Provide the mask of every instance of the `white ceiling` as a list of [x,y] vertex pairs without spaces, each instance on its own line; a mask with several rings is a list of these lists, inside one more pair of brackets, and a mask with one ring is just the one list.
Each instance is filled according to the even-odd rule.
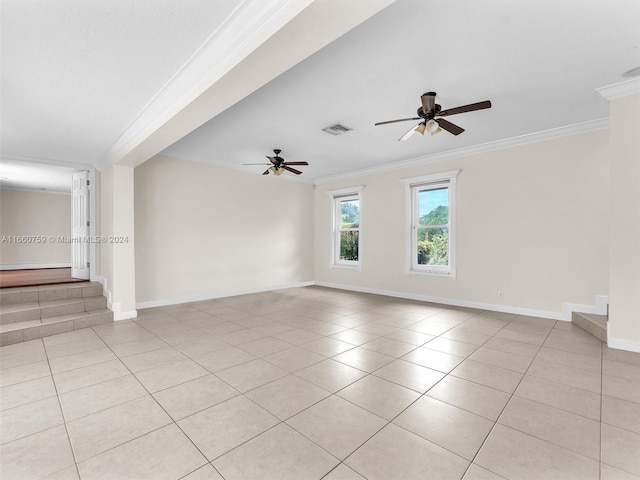
[[7,190],[18,190],[41,191],[45,193],[60,193],[71,194],[72,176],[73,173],[79,171],[78,169],[53,165],[46,165],[37,163],[3,159],[0,163],[0,189]]
[[[399,0],[395,3],[219,115],[165,151],[186,158],[262,173],[261,167],[240,167],[242,163],[260,162],[273,148],[282,148],[282,156],[291,161],[306,160],[311,163],[302,178],[310,180],[607,117],[607,104],[594,89],[622,81],[622,72],[640,65],[640,3],[636,0],[540,0],[533,2],[506,0]],[[2,0],[1,152],[4,159],[26,158],[95,165],[206,41],[240,8],[266,3],[232,0]],[[448,118],[468,130],[457,138],[445,132],[432,138],[415,136],[403,144],[395,141],[412,123],[373,127],[376,121],[413,116],[423,92],[434,89],[444,109],[490,98],[494,108]],[[320,130],[337,121],[355,129],[346,135],[334,137]],[[336,0],[314,0],[326,4]],[[295,1],[279,0],[282,5]]]

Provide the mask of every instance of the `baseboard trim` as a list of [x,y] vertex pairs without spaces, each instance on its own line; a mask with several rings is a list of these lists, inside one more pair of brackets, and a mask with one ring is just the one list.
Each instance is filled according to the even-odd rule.
[[284,289],[311,286],[317,283],[313,281],[307,281],[305,282],[301,282],[255,289],[230,291],[219,293],[211,293],[186,297],[175,299],[169,299],[138,302],[136,304],[136,309],[141,309],[173,305],[214,299],[249,294],[266,292]]
[[608,338],[607,345],[610,348],[635,352],[640,353],[640,342],[636,342],[632,341],[613,338],[609,336]]
[[586,313],[601,313],[603,307],[601,302],[604,302],[604,314],[606,314],[606,300],[609,298],[601,295],[597,296],[597,302],[596,306],[587,306],[575,304],[564,303],[562,312],[557,312],[494,304],[442,297],[438,297],[425,295],[355,286],[325,282],[315,282],[316,285],[325,287],[387,296],[435,303],[452,306],[471,308],[507,313],[553,319],[563,321],[571,321],[571,315],[573,311],[578,311]]
[[61,268],[71,268],[71,263],[37,263],[35,264],[0,264],[0,270],[10,270],[33,269],[38,269]]

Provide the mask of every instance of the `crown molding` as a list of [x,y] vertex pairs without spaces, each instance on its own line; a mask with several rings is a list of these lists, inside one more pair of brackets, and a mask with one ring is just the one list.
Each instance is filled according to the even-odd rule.
[[125,128],[97,163],[97,168],[102,169],[116,162],[151,134],[181,111],[299,13],[311,4],[313,0],[242,0],[236,8],[174,75],[152,98]]
[[640,94],[640,78],[635,78],[630,80],[629,80],[606,86],[596,89],[596,91],[606,99],[611,101],[617,99],[637,94]]
[[346,179],[398,170],[405,168],[439,162],[455,158],[461,157],[533,143],[605,129],[609,127],[608,117],[576,124],[557,128],[486,143],[406,160],[358,170],[330,176],[320,177],[315,180],[316,185],[328,183]]

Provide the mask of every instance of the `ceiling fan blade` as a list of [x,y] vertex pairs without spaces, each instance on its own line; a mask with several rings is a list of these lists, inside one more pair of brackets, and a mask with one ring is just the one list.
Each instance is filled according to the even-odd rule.
[[304,161],[300,162],[283,162],[282,166],[283,165],[309,165],[308,162]]
[[417,123],[419,124],[415,125],[409,130],[401,137],[397,140],[400,141],[405,141],[409,138],[415,133],[417,128],[421,123]]
[[479,102],[442,111],[437,116],[446,116],[468,112],[478,110],[484,109],[491,108],[491,102],[487,100],[488,101]]
[[268,169],[261,175],[268,175],[270,171],[270,169]]
[[413,117],[415,118],[407,118],[394,120],[388,121],[379,122],[374,124],[376,126],[388,124],[393,123],[408,121],[413,120],[419,120],[422,118],[418,117]]
[[302,173],[302,172],[298,170],[291,168],[285,165],[282,165],[282,168],[291,172],[297,175],[303,174]]
[[457,125],[454,124],[444,119],[439,118],[434,120],[439,124],[441,128],[453,134],[454,135],[458,135],[464,132],[465,130]]
[[435,110],[435,92],[427,92],[421,96],[422,105],[424,113],[429,114]]

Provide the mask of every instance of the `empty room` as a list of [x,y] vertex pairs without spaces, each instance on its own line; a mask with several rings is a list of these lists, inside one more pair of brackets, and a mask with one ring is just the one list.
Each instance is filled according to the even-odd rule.
[[640,4],[636,0],[519,2],[495,0],[0,0],[0,479],[5,480],[205,480],[640,480]]

